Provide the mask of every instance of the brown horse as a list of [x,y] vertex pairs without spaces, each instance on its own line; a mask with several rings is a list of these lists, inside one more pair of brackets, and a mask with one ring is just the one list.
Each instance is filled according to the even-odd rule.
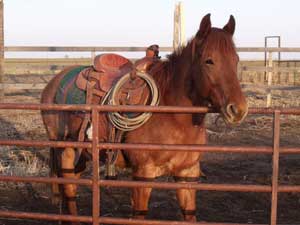
[[[239,59],[232,39],[235,28],[235,21],[233,15],[223,29],[211,28],[210,13],[202,19],[199,30],[186,46],[178,49],[168,57],[167,61],[157,61],[148,71],[156,81],[161,94],[160,105],[179,106],[212,106],[219,110],[226,122],[230,124],[240,123],[245,117],[248,111],[247,102],[241,90],[237,77],[237,66]],[[139,128],[126,134],[125,141],[129,143],[152,143],[175,144],[206,144],[206,133],[204,121],[205,115],[177,114],[154,114],[146,124]],[[171,175],[179,182],[197,182],[200,175],[200,164],[201,154],[193,152],[175,152],[171,151],[153,152],[141,149],[137,151],[129,151],[125,153],[133,169],[133,178],[140,180],[150,180],[163,175]],[[79,178],[87,158],[83,153],[75,167],[76,148],[65,148],[61,154],[61,165],[51,174],[71,178]],[[195,190],[182,189],[177,191],[177,197],[186,221],[196,221],[195,213],[196,205],[195,199],[196,195]],[[144,218],[148,209],[148,203],[152,188],[133,188],[132,205],[136,218]],[[50,139],[55,140],[59,139],[59,113],[53,112],[42,112],[44,123],[47,129]],[[72,68],[69,68],[57,75],[48,85],[42,93],[42,103],[53,103],[58,84],[63,77]],[[68,184],[63,187],[70,214],[77,215],[76,203],[73,199],[76,195],[76,185]],[[74,130],[74,137],[76,138],[82,119],[73,117],[68,123],[68,130]],[[59,173],[60,168],[65,168]]]

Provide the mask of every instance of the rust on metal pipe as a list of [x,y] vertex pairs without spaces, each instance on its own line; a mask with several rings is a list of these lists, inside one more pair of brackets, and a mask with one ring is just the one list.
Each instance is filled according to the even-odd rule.
[[274,148],[273,157],[273,164],[272,183],[272,187],[271,216],[271,225],[276,225],[277,223],[277,216],[278,196],[278,187],[279,167],[279,156],[280,136],[280,111],[275,111],[274,113],[273,126],[273,150]]
[[58,178],[40,177],[35,177],[29,176],[31,177],[12,176],[0,176],[0,181],[11,182],[25,182],[46,183],[68,184],[76,184],[80,185],[91,186],[92,185],[92,181],[89,179],[80,179],[62,178]]
[[[253,192],[271,192],[272,190],[271,186],[265,185],[244,185],[236,186],[238,185],[218,184],[195,184],[191,185],[187,183],[179,183],[157,182],[148,182],[128,181],[124,181],[120,180],[116,181],[106,180],[99,180],[99,185],[117,187],[122,187],[120,188],[128,187],[130,188],[138,186],[141,187],[150,187],[164,189],[178,189],[182,188],[189,189],[207,190],[222,191],[231,191],[228,189],[232,188],[236,191],[246,192],[248,190],[253,191],[253,188],[257,189]],[[43,183],[50,184],[48,183],[69,184],[75,184],[79,185],[92,186],[92,180],[88,179],[81,179],[59,178],[37,177],[31,177],[9,176],[0,176],[0,181],[9,182],[27,182]],[[300,185],[279,185],[278,188],[278,192],[282,193],[295,192],[300,192]]]
[[278,192],[283,193],[299,192],[298,193],[300,192],[300,185],[279,185],[278,188]]
[[92,150],[92,190],[93,197],[92,204],[93,208],[92,213],[93,221],[93,225],[98,225],[99,223],[98,219],[100,215],[100,188],[98,184],[99,182],[99,153],[97,145],[98,145],[99,141],[98,133],[99,129],[99,113],[96,109],[92,109],[92,127],[93,131]]
[[281,147],[280,150],[280,154],[300,154],[300,148],[298,147],[299,148],[295,147]]
[[[76,179],[56,178],[36,177],[0,176],[0,181],[13,182],[28,182],[51,183],[57,183],[62,184],[69,183],[92,186],[93,194],[93,216],[89,217],[64,215],[33,213],[9,211],[0,211],[0,217],[7,217],[50,220],[91,222],[95,225],[100,223],[123,224],[141,224],[140,220],[117,218],[99,217],[100,213],[100,193],[99,186],[124,187],[150,187],[164,189],[192,189],[214,191],[260,192],[272,192],[271,221],[271,225],[275,225],[277,221],[277,205],[279,192],[300,192],[300,185],[278,185],[279,161],[279,153],[283,154],[300,153],[300,148],[290,147],[279,149],[280,121],[280,114],[287,114],[300,115],[300,108],[277,109],[271,108],[253,108],[249,109],[249,114],[274,114],[274,126],[273,147],[263,146],[258,147],[244,146],[214,146],[192,145],[174,145],[152,144],[126,144],[104,143],[98,143],[98,126],[99,112],[108,112],[112,111],[127,112],[191,113],[206,113],[217,112],[213,109],[204,107],[182,107],[162,106],[158,107],[144,106],[115,106],[83,105],[66,105],[44,104],[17,104],[1,103],[0,109],[39,110],[87,111],[92,111],[93,133],[93,142],[71,142],[39,141],[15,140],[0,140],[0,145],[29,146],[47,147],[51,146],[60,148],[67,147],[92,148],[93,156],[93,175],[92,180],[88,179]],[[266,185],[215,184],[185,183],[149,182],[99,180],[99,149],[112,149],[139,150],[140,148],[151,151],[179,151],[212,152],[253,153],[264,153],[269,154],[273,153],[273,169],[272,186]],[[194,223],[166,221],[143,220],[142,223],[151,225],[160,224],[214,224],[219,225],[227,223]]]
[[[104,217],[100,217],[100,222],[106,224],[115,224],[126,225],[124,224],[133,225],[141,225],[139,224],[148,225],[249,225],[249,224],[235,223],[223,223],[203,222],[198,222],[178,221],[170,221],[150,220],[130,219],[120,218]],[[251,224],[252,225],[260,225],[258,224]]]
[[27,140],[0,140],[0,145],[5,146],[15,146],[34,147],[50,147],[63,148],[67,147],[86,148],[91,148],[92,146],[92,144],[88,142],[78,142],[58,141],[45,141]]
[[93,106],[91,105],[79,105],[81,104],[76,105],[58,104],[29,104],[9,103],[0,103],[0,109],[4,109],[11,110],[11,109],[18,110],[46,110],[65,111],[91,111],[91,110]]
[[205,152],[218,152],[223,153],[221,152],[242,153],[266,153],[271,154],[273,151],[272,147],[266,146],[255,146],[257,147],[249,146],[242,146],[244,147],[238,146],[219,146],[197,145],[179,145],[157,144],[139,144],[133,143],[135,144],[125,143],[100,143],[99,142],[98,147],[102,149],[111,149],[136,150],[140,150],[140,149],[152,151],[182,151]]
[[191,183],[180,183],[158,182],[153,182],[131,181],[109,180],[100,180],[99,183],[100,186],[119,187],[126,187],[130,188],[137,187],[150,187],[160,189],[191,189],[211,191],[218,191],[235,192],[233,191],[242,192],[271,192],[271,186],[267,185],[251,185],[229,184],[213,184]]
[[80,222],[92,223],[92,218],[87,216],[82,216],[62,215],[56,214],[36,213],[23,212],[13,211],[8,211],[0,210],[0,217],[3,218],[11,218],[30,219],[48,220],[51,221],[63,221]]
[[[104,105],[103,106],[99,105],[79,105],[81,104],[76,105],[58,104],[29,104],[7,103],[0,103],[0,109],[28,110],[46,110],[69,111],[90,111],[94,108],[100,112],[110,112],[114,111],[123,112],[151,112],[156,113],[154,112],[163,113],[207,113],[218,112],[214,109],[205,107],[191,107],[169,106],[127,106],[123,105],[118,106]],[[273,114],[276,110],[281,112],[281,114],[287,114],[300,115],[300,108],[280,108],[276,109],[272,108],[249,108],[249,114]]]
[[[115,149],[134,150],[138,150],[142,148],[146,150],[157,151],[182,151],[205,152],[216,152],[223,153],[227,152],[236,153],[259,153],[270,154],[273,152],[273,148],[268,146],[260,146],[256,147],[250,146],[218,146],[196,145],[178,145],[156,144],[139,144],[117,143],[99,143],[97,148],[108,149]],[[0,145],[13,146],[38,147],[54,147],[59,148],[68,147],[87,148],[91,148],[92,144],[89,142],[78,142],[56,141],[46,141],[24,140],[0,140]],[[300,148],[294,147],[284,147],[280,149],[280,154],[300,154]]]
[[276,110],[277,111],[280,111],[281,114],[287,114],[296,115],[300,115],[300,108],[249,108],[249,114],[274,114]]

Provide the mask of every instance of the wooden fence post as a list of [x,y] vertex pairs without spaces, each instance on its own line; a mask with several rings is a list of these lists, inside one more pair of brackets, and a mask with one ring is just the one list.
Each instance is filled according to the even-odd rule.
[[93,51],[91,51],[91,65],[95,64],[94,63],[94,60],[96,56],[96,54],[95,50]]
[[185,37],[185,22],[184,13],[183,4],[184,3],[180,2],[179,3],[175,5],[174,16],[174,22],[173,41],[173,48],[176,49],[180,46],[185,45],[186,38]]
[[177,4],[175,5],[174,16],[174,20],[173,37],[173,48],[176,49],[178,48],[179,44],[179,38],[180,40],[179,34],[180,30],[179,17],[179,5]]
[[[269,70],[267,78],[268,82],[267,97],[267,107],[270,107],[272,103],[271,87],[272,83],[272,77],[273,73],[274,72],[270,71]],[[272,52],[269,52],[268,64],[268,68],[271,69],[273,69],[273,65]]]
[[4,9],[4,5],[3,1],[5,0],[0,0],[0,99],[2,99],[4,95],[3,75],[4,73],[4,12],[3,14]]
[[185,29],[185,17],[183,4],[184,3],[180,2],[178,8],[179,6],[179,17],[180,21],[179,19],[180,27],[180,45],[182,46],[186,44]]

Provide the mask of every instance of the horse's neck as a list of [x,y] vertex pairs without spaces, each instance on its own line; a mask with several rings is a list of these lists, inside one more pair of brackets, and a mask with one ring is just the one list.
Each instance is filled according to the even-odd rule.
[[[191,74],[190,72],[192,64],[191,46],[189,45],[182,51],[183,52],[174,59],[177,61],[172,61],[172,57],[167,63],[165,69],[173,73],[169,75],[171,79],[166,90],[161,97],[161,105],[178,106],[193,106],[192,102],[188,95],[188,90],[191,80]],[[193,116],[190,114],[173,114],[169,116],[173,124],[175,119],[181,126],[192,127],[195,125],[202,127],[204,126],[204,117],[195,113]],[[198,121],[195,124],[193,121],[194,119]]]

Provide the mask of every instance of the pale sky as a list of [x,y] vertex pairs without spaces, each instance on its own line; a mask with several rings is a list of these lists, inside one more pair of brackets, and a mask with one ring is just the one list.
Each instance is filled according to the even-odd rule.
[[[145,46],[156,43],[162,46],[171,46],[172,42],[174,6],[177,1],[172,0],[67,0],[4,0],[5,8],[5,45],[63,46]],[[226,24],[231,13],[235,16],[236,24],[235,42],[238,47],[261,47],[264,43],[264,35],[280,35],[282,39],[282,47],[300,47],[300,0],[187,0],[183,0],[186,18],[186,35],[189,39],[197,30],[202,17],[210,12],[213,26],[222,27]]]

